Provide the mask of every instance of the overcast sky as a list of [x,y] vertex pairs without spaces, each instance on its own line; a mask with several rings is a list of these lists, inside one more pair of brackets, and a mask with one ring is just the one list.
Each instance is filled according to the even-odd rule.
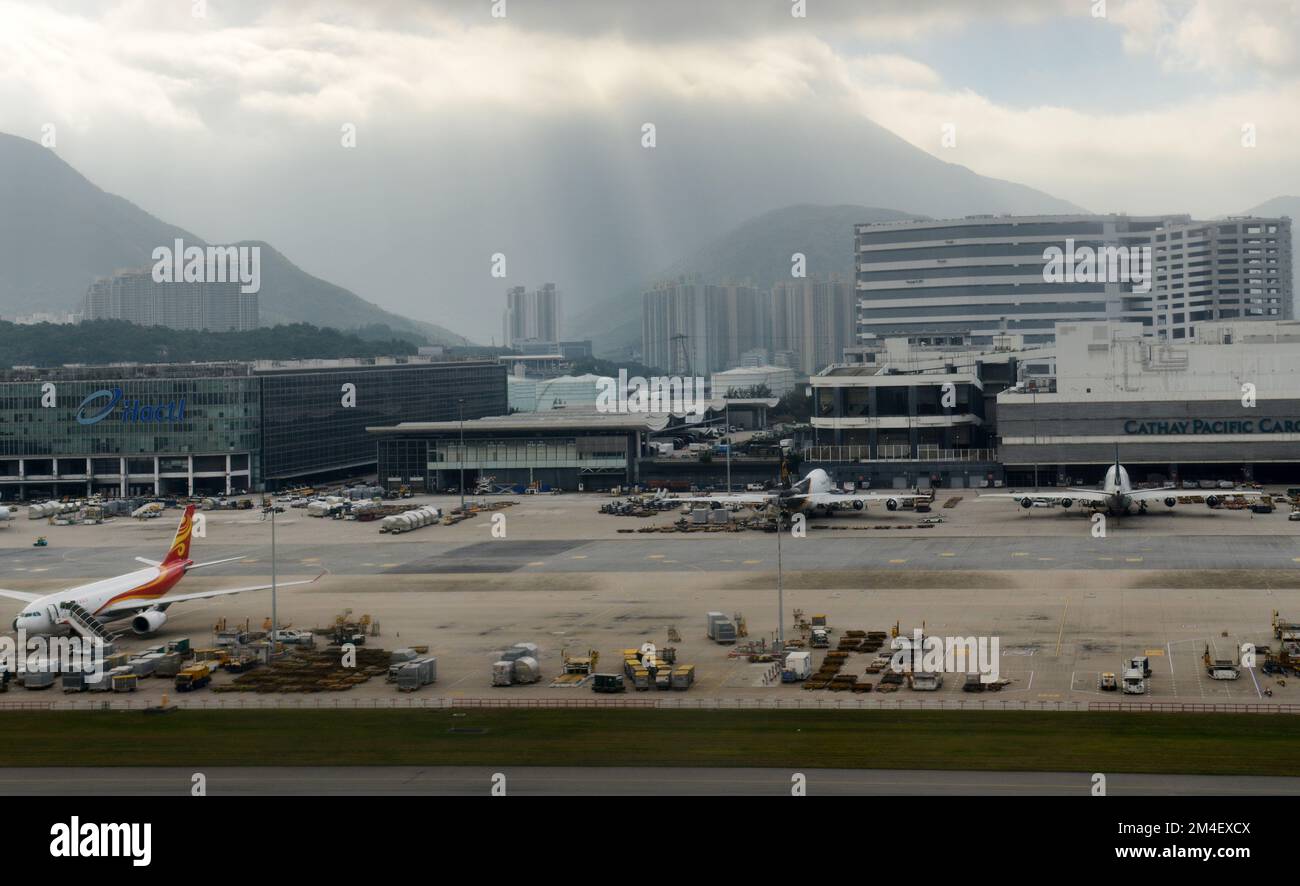
[[[791,16],[792,0],[514,0],[310,2],[0,0],[0,130],[38,140],[45,124],[56,126],[58,154],[98,185],[212,241],[267,239],[302,267],[384,306],[485,340],[500,333],[501,282],[488,277],[490,252],[506,252],[511,284],[573,278],[575,263],[606,264],[606,280],[664,266],[680,256],[683,240],[799,199],[801,148],[783,150],[783,132],[868,119],[929,154],[987,176],[1015,181],[1095,211],[1233,213],[1300,188],[1299,0],[1043,0],[806,1],[807,18]],[[852,189],[853,168],[822,170],[808,202],[872,202]],[[589,241],[611,212],[634,220],[635,240],[593,257]],[[716,195],[707,190],[738,152],[750,152],[752,179]],[[657,155],[639,146],[641,121],[659,125]],[[664,176],[698,199],[698,207],[664,197]],[[339,144],[344,124],[356,125],[356,149]],[[939,141],[946,123],[955,125],[956,147]],[[1254,126],[1256,147],[1241,145],[1246,124]],[[846,183],[840,201],[824,176]]]

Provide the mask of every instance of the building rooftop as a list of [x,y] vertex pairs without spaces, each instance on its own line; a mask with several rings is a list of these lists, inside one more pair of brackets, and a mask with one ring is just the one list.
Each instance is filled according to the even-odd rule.
[[[665,414],[597,412],[594,408],[566,407],[538,412],[527,412],[465,420],[463,424],[467,433],[502,431],[589,430],[653,432],[663,430],[669,424],[669,416]],[[418,433],[459,432],[462,423],[456,420],[427,422],[405,422],[390,426],[367,427],[368,431],[374,433]]]

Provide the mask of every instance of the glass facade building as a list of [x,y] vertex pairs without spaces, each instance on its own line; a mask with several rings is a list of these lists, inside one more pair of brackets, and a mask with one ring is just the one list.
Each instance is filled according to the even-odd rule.
[[16,369],[0,372],[0,496],[7,500],[93,494],[113,496],[215,494],[274,487],[302,478],[369,471],[376,462],[376,443],[364,428],[374,423],[458,418],[462,407],[466,418],[506,413],[505,369],[493,361],[445,362],[380,360],[279,364],[176,364]]
[[508,412],[505,367],[494,361],[422,362],[315,367],[300,365],[285,367],[259,367],[255,370],[261,383],[263,476],[271,483],[307,476],[362,468],[376,463],[376,440],[366,432],[367,427],[409,421],[451,421],[463,416],[470,419]]

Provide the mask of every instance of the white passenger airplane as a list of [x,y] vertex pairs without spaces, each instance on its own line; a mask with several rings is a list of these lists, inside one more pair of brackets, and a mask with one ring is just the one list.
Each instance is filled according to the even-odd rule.
[[728,493],[704,496],[674,497],[678,502],[736,504],[762,508],[777,504],[783,509],[810,515],[825,514],[848,507],[857,510],[864,510],[869,503],[884,503],[887,510],[894,511],[905,501],[930,500],[930,495],[913,492],[867,493],[839,493],[834,491],[834,484],[825,470],[818,468],[811,471],[801,480],[788,488],[748,493]]
[[[71,634],[112,639],[114,635],[104,626],[105,622],[131,618],[130,628],[142,637],[155,632],[164,625],[167,608],[176,603],[269,589],[269,584],[167,596],[168,592],[191,570],[244,559],[237,557],[196,564],[189,557],[195,507],[191,505],[186,508],[166,557],[160,562],[136,557],[149,568],[43,595],[0,589],[0,597],[15,599],[28,604],[13,622],[13,628],[25,630],[29,636]],[[322,576],[308,580],[276,583],[278,588],[312,583]]]
[[[1118,446],[1115,464],[1108,468],[1101,489],[1068,488],[1062,491],[1044,491],[980,494],[978,499],[1010,499],[1018,502],[1022,508],[1032,508],[1037,501],[1069,508],[1076,502],[1104,508],[1112,515],[1128,514],[1135,504],[1142,513],[1150,502],[1161,501],[1169,508],[1175,507],[1179,495],[1188,494],[1174,485],[1150,489],[1133,489],[1128,472],[1119,462]],[[1218,504],[1220,495],[1253,498],[1260,498],[1265,494],[1254,490],[1231,489],[1206,496],[1206,505],[1213,508]]]

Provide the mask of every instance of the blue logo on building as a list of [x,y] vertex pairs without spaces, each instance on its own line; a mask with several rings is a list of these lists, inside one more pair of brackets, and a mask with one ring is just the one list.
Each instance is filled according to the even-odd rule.
[[[152,423],[169,423],[183,421],[186,402],[184,398],[162,404],[143,404],[138,400],[123,400],[124,395],[121,388],[97,390],[86,397],[77,409],[75,416],[78,423],[84,425],[95,425],[111,415],[121,402],[123,408],[120,417],[123,422]],[[96,411],[88,411],[96,408],[96,402],[106,398],[106,402],[99,406]]]

